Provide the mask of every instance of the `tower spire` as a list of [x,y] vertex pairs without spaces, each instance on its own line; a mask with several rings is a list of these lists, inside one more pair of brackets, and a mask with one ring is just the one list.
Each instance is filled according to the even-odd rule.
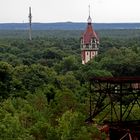
[[81,38],[81,50],[82,64],[85,64],[96,56],[98,55],[99,45],[99,39],[94,30],[92,26],[92,20],[90,16],[90,6],[89,4],[89,9],[88,22],[87,27]]
[[92,20],[90,16],[90,5],[88,6],[89,10],[89,16],[87,22],[88,20],[88,24],[91,24],[92,22]]
[[29,7],[29,17],[28,15],[29,19],[29,40],[32,40],[32,18],[31,7]]
[[90,4],[89,6],[89,18],[90,16]]

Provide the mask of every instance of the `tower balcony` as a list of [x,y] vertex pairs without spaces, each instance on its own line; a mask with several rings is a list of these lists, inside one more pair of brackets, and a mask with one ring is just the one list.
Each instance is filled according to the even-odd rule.
[[83,50],[90,51],[98,51],[100,49],[96,47],[92,48],[87,47],[89,48],[85,47],[83,48],[82,46],[81,48],[82,52]]
[[99,49],[98,45],[96,44],[86,44],[88,45],[81,44],[81,50],[89,50],[98,51]]

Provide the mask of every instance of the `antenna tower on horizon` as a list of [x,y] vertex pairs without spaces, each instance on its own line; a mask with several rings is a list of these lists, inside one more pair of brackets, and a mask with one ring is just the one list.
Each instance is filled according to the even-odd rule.
[[32,40],[32,18],[31,7],[29,7],[29,17],[28,15],[29,19],[29,40]]

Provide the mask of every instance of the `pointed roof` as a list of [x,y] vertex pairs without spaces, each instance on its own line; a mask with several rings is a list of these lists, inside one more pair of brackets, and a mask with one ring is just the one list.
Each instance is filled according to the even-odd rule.
[[99,40],[99,39],[94,30],[93,29],[92,24],[92,20],[89,14],[88,20],[86,21],[88,21],[86,30],[83,34],[82,36],[84,44],[87,45],[85,44],[90,44],[91,43],[91,39],[95,38],[98,42]]

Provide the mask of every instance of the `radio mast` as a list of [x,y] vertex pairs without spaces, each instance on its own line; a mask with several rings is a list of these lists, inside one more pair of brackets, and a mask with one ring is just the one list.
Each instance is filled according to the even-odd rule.
[[29,17],[28,15],[29,21],[29,40],[32,40],[32,18],[31,7],[29,7]]

